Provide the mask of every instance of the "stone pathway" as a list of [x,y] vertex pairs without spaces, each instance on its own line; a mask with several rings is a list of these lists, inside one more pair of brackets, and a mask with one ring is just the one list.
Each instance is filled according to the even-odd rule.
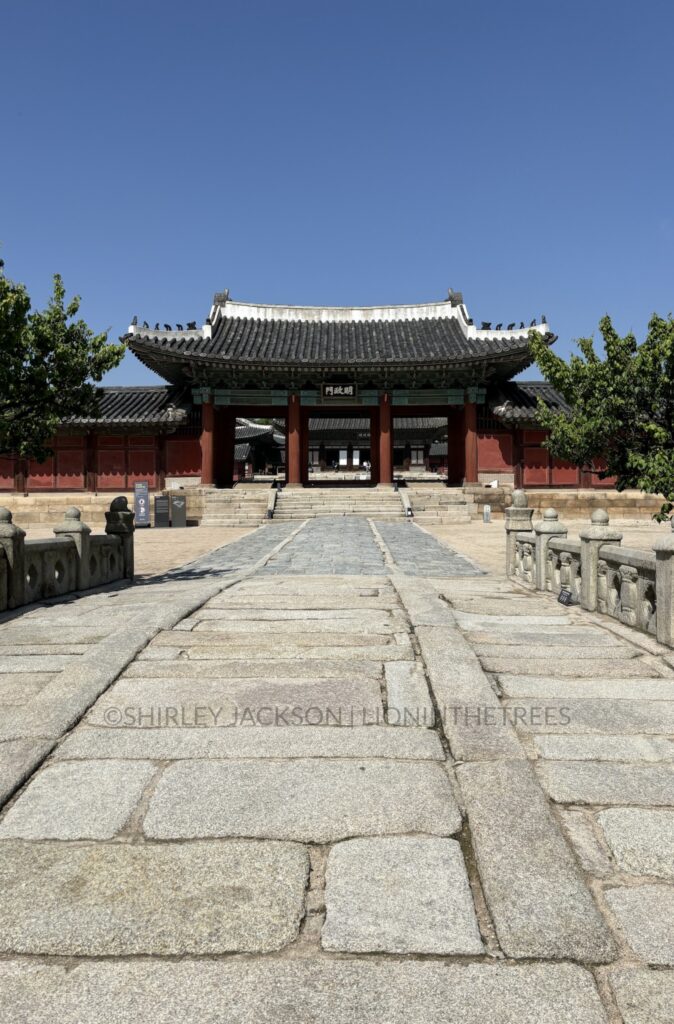
[[270,526],[147,585],[33,609],[0,625],[0,688],[6,804],[0,818],[0,1018],[21,1024],[110,1022],[325,1022],[329,1024],[672,1024],[674,1000],[674,743],[674,669],[650,639],[487,575],[413,525],[341,517]]

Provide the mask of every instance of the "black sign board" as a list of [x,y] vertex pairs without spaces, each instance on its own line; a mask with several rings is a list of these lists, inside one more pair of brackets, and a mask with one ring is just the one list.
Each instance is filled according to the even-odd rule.
[[169,515],[169,500],[168,496],[160,495],[156,495],[154,499],[154,507],[155,517],[154,524],[156,528],[168,528],[170,524]]
[[322,383],[321,388],[321,393],[322,399],[331,401],[355,399],[357,396],[357,384],[353,383]]
[[171,495],[170,501],[171,523],[171,527],[186,527],[186,497],[183,495]]
[[560,592],[558,596],[558,602],[564,605],[571,605],[574,603],[573,598],[571,591],[563,589]]
[[147,481],[139,481],[134,484],[134,508],[135,516],[134,523],[136,527],[142,526],[145,527],[150,527],[150,513],[149,490],[149,485]]

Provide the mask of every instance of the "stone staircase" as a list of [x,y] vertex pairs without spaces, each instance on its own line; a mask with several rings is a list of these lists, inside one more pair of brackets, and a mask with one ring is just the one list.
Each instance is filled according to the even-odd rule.
[[239,527],[257,527],[266,521],[267,504],[270,491],[269,487],[238,485],[231,489],[218,489],[206,490],[203,495],[203,511],[200,526]]
[[406,492],[409,497],[415,522],[423,526],[439,526],[460,523],[467,523],[477,516],[477,507],[471,496],[464,493],[461,487],[447,487],[443,485],[428,484],[428,485],[406,487]]
[[359,515],[376,519],[398,520],[404,517],[404,512],[400,494],[391,488],[352,488],[332,487],[319,488],[284,488],[278,495],[273,521],[301,520],[328,515]]

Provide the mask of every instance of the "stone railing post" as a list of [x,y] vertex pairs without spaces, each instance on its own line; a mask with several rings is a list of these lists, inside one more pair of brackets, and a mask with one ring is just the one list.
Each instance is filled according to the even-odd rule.
[[4,549],[0,546],[0,612],[7,610],[8,604],[8,564],[6,555]]
[[0,545],[4,549],[7,561],[7,606],[11,609],[23,605],[25,598],[25,551],[24,547],[25,531],[13,524],[12,519],[12,513],[6,508],[0,506]]
[[671,534],[658,540],[654,546],[656,561],[656,635],[659,642],[674,647],[674,520],[673,518]]
[[70,537],[74,542],[77,553],[77,590],[87,590],[90,585],[90,540],[91,528],[81,521],[81,512],[76,506],[71,506],[64,512],[64,521],[53,529],[54,535]]
[[518,532],[530,532],[533,513],[533,509],[529,509],[526,494],[521,490],[514,490],[512,496],[512,505],[505,510],[506,550],[506,575],[511,576],[515,575],[516,565],[516,536]]
[[590,527],[580,533],[581,597],[581,605],[585,610],[596,611],[598,602],[598,582],[599,552],[602,545],[611,544],[620,544],[623,535],[610,527],[608,513],[603,509],[599,509],[592,513]]
[[106,521],[106,534],[120,536],[122,541],[122,549],[124,569],[124,578],[133,581],[134,575],[134,513],[128,507],[128,500],[124,495],[116,498],[111,502],[110,511],[105,513]]
[[549,508],[544,512],[543,519],[534,524],[533,528],[536,538],[535,584],[537,590],[547,591],[548,546],[550,541],[554,537],[566,537],[568,530],[559,520],[557,511],[553,508]]

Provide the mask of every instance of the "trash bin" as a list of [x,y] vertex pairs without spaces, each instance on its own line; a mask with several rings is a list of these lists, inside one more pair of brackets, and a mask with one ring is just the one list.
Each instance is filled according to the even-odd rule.
[[154,499],[154,524],[155,528],[167,528],[170,526],[169,511],[169,500],[168,496],[162,495],[156,495]]
[[186,497],[183,495],[171,495],[170,500],[170,509],[171,525],[173,528],[178,527],[186,527],[187,523],[186,508]]

